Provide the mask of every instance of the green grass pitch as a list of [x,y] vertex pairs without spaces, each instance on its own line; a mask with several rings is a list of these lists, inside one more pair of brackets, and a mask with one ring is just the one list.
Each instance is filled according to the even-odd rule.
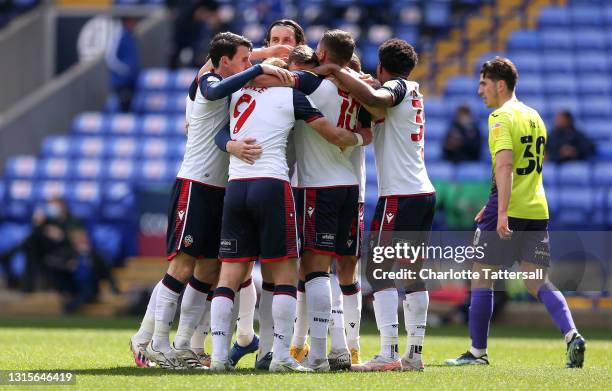
[[[423,373],[406,372],[366,373],[339,372],[323,374],[272,374],[252,370],[254,355],[250,355],[241,361],[239,370],[231,374],[212,374],[195,371],[170,372],[158,369],[140,369],[135,367],[128,348],[128,340],[139,324],[135,318],[108,319],[94,319],[71,317],[56,319],[0,319],[0,370],[27,370],[60,369],[73,371],[76,375],[77,386],[46,386],[44,390],[53,389],[119,390],[147,389],[152,390],[297,390],[366,390],[491,389],[612,390],[612,333],[608,330],[582,330],[588,342],[585,369],[564,369],[565,344],[555,329],[529,329],[494,325],[489,346],[491,365],[487,367],[446,367],[442,365],[444,359],[456,356],[467,349],[469,341],[466,327],[429,327],[424,349],[426,369]],[[368,358],[377,352],[378,340],[373,323],[365,323],[362,334],[362,358]],[[15,389],[15,386],[0,386],[3,389]],[[33,387],[23,386],[19,390]]]

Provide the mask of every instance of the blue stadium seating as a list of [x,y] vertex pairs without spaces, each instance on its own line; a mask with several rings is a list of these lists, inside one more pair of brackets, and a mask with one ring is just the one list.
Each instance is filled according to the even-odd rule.
[[[597,51],[590,51],[580,51],[576,53],[576,66],[578,71],[587,73],[598,72],[608,72],[608,58],[605,52]],[[597,76],[598,75],[588,74],[589,77]]]
[[574,57],[573,53],[564,51],[548,51],[543,54],[542,72],[554,72],[559,74],[563,73],[568,74],[573,74],[575,70],[575,64]]
[[535,31],[522,30],[518,30],[512,33],[508,41],[507,46],[508,50],[536,50],[540,48],[540,38],[539,34]]
[[122,235],[121,231],[113,225],[107,224],[97,224],[91,230],[91,237],[93,246],[101,256],[108,264],[112,264],[119,259],[121,255]]
[[580,26],[584,25],[589,26],[602,26],[604,23],[604,16],[601,11],[601,8],[594,6],[589,5],[582,6],[584,5],[575,6],[570,9],[571,21],[576,26]]
[[109,126],[110,132],[117,135],[130,136],[134,135],[138,132],[139,124],[139,119],[135,116],[131,114],[116,114],[109,117]]
[[490,164],[485,163],[481,162],[467,163],[462,163],[457,166],[456,180],[462,182],[478,181],[478,182],[490,180],[491,176],[491,168]]
[[101,113],[89,112],[85,112],[77,116],[73,122],[72,131],[75,133],[93,135],[101,134],[108,125],[106,118]]
[[612,104],[609,96],[605,95],[593,95],[591,96],[583,96],[580,102],[580,114],[588,118],[605,118],[609,116],[612,111]]
[[96,159],[81,159],[74,161],[73,159],[72,164],[75,168],[74,178],[78,180],[94,180],[98,181],[102,180],[103,176],[103,161]]
[[0,253],[3,253],[7,251],[24,240],[29,234],[31,230],[31,226],[29,224],[10,222],[6,223],[0,224]]
[[591,172],[590,164],[586,162],[569,162],[563,164],[559,166],[559,183],[564,185],[581,186],[588,186],[590,183],[590,170]]
[[591,75],[585,75],[579,79],[580,81],[578,84],[578,90],[580,93],[585,95],[594,94],[606,96],[611,92],[612,92],[612,88],[610,84],[610,78],[606,75],[595,74]]
[[525,73],[539,73],[543,67],[543,62],[539,54],[532,51],[514,51],[510,53],[510,57],[517,67],[521,72],[521,76]]
[[[603,186],[612,187],[612,162],[601,162],[594,165],[593,174],[593,185],[598,186]],[[609,205],[612,207],[612,204]]]
[[169,117],[161,115],[155,114],[143,116],[142,121],[141,131],[143,135],[150,136],[157,136],[164,137],[168,136],[173,133],[172,127],[173,123]]
[[8,160],[6,165],[5,176],[8,179],[30,179],[34,178],[37,174],[38,164],[39,163],[36,157],[30,156],[16,156]]
[[540,34],[540,38],[541,48],[547,50],[553,49],[567,50],[571,50],[574,45],[574,38],[575,36],[572,31],[565,28],[556,28],[554,29],[548,29],[542,30]]
[[547,188],[550,186],[556,186],[559,173],[558,167],[556,164],[549,162],[545,162],[543,165],[543,169],[542,173],[544,186]]
[[539,19],[539,25],[543,27],[563,27],[571,25],[570,13],[567,8],[561,7],[546,7],[540,12]]
[[451,163],[445,162],[438,162],[427,165],[427,171],[430,178],[434,181],[450,181],[454,180],[454,167]]
[[575,47],[580,50],[606,50],[606,33],[601,30],[586,30],[583,28],[578,28],[571,32],[575,37]]
[[449,124],[448,120],[434,119],[428,119],[426,116],[425,129],[425,134],[426,140],[442,140],[445,136]]

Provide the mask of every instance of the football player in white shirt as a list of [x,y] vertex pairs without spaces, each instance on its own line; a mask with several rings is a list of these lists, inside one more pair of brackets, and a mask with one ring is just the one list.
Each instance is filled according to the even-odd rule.
[[[331,317],[331,285],[328,273],[334,257],[340,258],[355,255],[358,251],[356,238],[351,237],[351,227],[358,216],[359,183],[348,154],[326,143],[324,139],[299,122],[295,134],[299,186],[302,190],[296,200],[303,223],[301,228],[304,246],[300,267],[305,277],[305,286],[311,343],[310,350],[305,343],[305,336],[296,335],[293,342],[292,354],[297,360],[308,354],[308,366],[318,371],[350,368],[351,356],[345,343],[332,346],[332,351],[328,359],[326,344],[328,328]],[[348,94],[331,81],[308,72],[296,71],[295,88],[308,95],[327,117],[344,129],[354,129],[357,119],[358,103]],[[317,57],[322,64],[329,63],[345,66],[350,62],[355,46],[351,34],[341,30],[327,30],[317,46]],[[355,267],[356,261],[346,267]]]
[[[235,293],[249,268],[249,263],[259,258],[263,269],[273,277],[274,289],[273,307],[274,335],[273,357],[269,371],[311,371],[295,361],[289,354],[289,345],[295,317],[298,249],[296,216],[293,196],[289,182],[286,154],[287,138],[296,121],[301,119],[307,122],[327,140],[341,147],[361,145],[364,139],[368,142],[369,134],[356,134],[332,125],[302,92],[286,88],[268,88],[246,87],[233,95],[230,107],[230,127],[234,140],[252,136],[261,143],[263,150],[262,157],[251,166],[231,156],[230,161],[230,179],[225,199],[220,249],[220,257],[223,262],[218,284],[213,296],[211,311],[211,333],[213,341],[213,353],[210,370],[227,370],[232,368],[229,359],[227,339],[231,337],[231,315]],[[218,146],[223,147],[225,141],[218,141]]]
[[[381,118],[375,123],[374,142],[379,188],[379,199],[371,229],[375,236],[371,241],[372,246],[392,246],[401,241],[411,246],[427,245],[433,221],[435,205],[435,190],[428,177],[424,161],[424,127],[423,98],[417,83],[407,79],[417,62],[417,55],[412,46],[401,39],[391,39],[384,42],[379,49],[378,79],[384,85],[377,91],[349,72],[338,67],[327,67],[357,99],[371,109],[373,116]],[[362,371],[385,370],[423,370],[422,349],[429,298],[423,281],[419,278],[402,282],[406,290],[406,298],[403,304],[405,324],[408,335],[407,353],[400,359],[398,352],[398,317],[397,312],[398,298],[395,281],[376,279],[373,274],[374,269],[391,270],[396,259],[387,259],[381,264],[375,264],[369,260],[366,274],[374,289],[374,306],[377,324],[381,334],[381,352],[371,360],[353,368]],[[412,270],[419,271],[424,259],[404,260]]]
[[[141,367],[146,367],[153,361],[162,368],[204,368],[201,358],[190,349],[190,339],[201,318],[208,293],[216,280],[220,266],[217,258],[223,200],[228,174],[228,158],[214,146],[214,135],[228,122],[227,97],[255,77],[265,72],[289,80],[285,70],[267,65],[251,67],[249,57],[252,46],[248,39],[231,33],[219,33],[210,42],[210,55],[215,69],[201,77],[194,104],[190,109],[190,127],[185,154],[173,191],[167,236],[169,266],[166,275],[155,287],[139,331],[131,338],[130,345],[136,364]],[[185,288],[178,331],[172,347],[169,342],[170,327],[175,314],[178,297]],[[203,226],[200,221],[208,221]]]

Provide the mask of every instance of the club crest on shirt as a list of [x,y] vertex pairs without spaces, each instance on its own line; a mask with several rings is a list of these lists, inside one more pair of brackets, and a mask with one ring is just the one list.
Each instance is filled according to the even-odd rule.
[[191,235],[187,235],[183,240],[183,243],[185,247],[189,247],[193,244],[194,240],[192,236]]

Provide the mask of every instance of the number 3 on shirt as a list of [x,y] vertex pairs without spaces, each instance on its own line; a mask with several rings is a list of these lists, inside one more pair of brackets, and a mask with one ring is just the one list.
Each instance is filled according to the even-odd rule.
[[[240,117],[237,121],[233,130],[233,134],[238,133],[248,118],[254,110],[256,105],[256,102],[251,95],[247,94],[243,94],[237,101],[233,113],[233,117],[236,118]],[[242,113],[239,108],[243,104],[249,104]]]
[[411,140],[414,142],[418,142],[422,140],[424,135],[424,114],[422,101],[417,99],[412,99],[412,107],[418,110],[417,111],[415,121],[418,126],[419,124],[419,133],[411,133]]

